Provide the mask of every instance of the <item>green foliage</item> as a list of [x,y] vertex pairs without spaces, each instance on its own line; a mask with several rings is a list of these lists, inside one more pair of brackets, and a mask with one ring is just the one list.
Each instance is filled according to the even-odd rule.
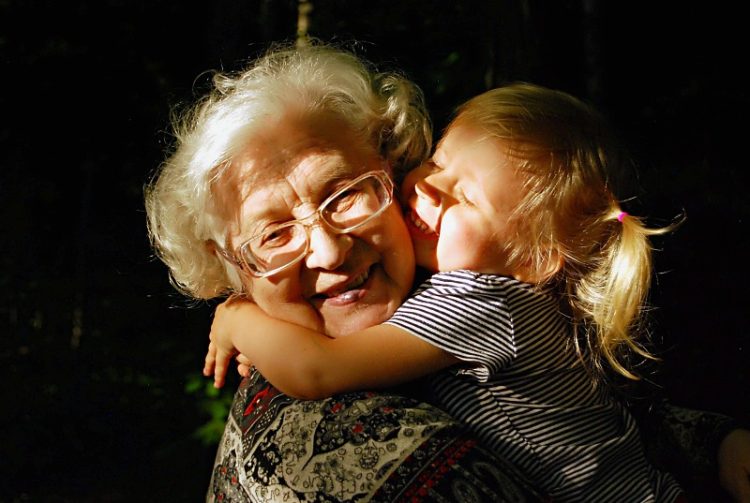
[[216,446],[222,436],[234,394],[228,385],[221,389],[214,388],[212,380],[199,373],[190,373],[187,378],[185,386],[185,392],[196,400],[197,407],[208,419],[193,432],[193,436],[201,441],[204,446]]

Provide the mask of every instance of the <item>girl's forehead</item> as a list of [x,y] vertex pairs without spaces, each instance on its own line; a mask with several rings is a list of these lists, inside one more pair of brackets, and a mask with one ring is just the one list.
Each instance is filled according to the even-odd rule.
[[483,142],[492,141],[497,140],[493,136],[487,133],[483,128],[465,122],[461,122],[450,126],[437,144],[434,156],[437,158],[458,156],[467,152],[473,147]]

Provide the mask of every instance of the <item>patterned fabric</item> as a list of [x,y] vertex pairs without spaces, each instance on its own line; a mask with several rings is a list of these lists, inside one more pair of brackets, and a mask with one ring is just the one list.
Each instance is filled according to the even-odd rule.
[[730,417],[716,413],[679,407],[672,404],[663,399],[653,399],[647,407],[635,406],[636,417],[641,427],[648,455],[657,466],[667,467],[675,475],[694,501],[716,501],[726,498],[718,482],[718,470],[717,455],[720,443],[731,431],[741,428],[750,430],[750,425]]
[[484,444],[519,468],[557,501],[674,501],[681,491],[671,475],[658,471],[647,461],[635,421],[605,385],[595,386],[572,346],[572,325],[560,312],[558,296],[512,278],[463,270],[435,274],[401,305],[388,322],[444,350],[467,364],[464,368],[451,368],[434,375],[435,391],[441,407],[472,430]]
[[207,497],[208,502],[355,502],[426,502],[435,501],[458,502],[505,502],[544,501],[542,497],[524,482],[516,470],[480,447],[455,420],[433,406],[400,396],[364,392],[350,393],[323,400],[305,401],[292,399],[273,388],[259,373],[255,372],[241,383],[220,444]]

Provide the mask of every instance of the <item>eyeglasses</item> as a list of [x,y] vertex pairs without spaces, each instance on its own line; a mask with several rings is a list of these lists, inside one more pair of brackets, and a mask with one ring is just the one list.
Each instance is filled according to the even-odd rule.
[[309,253],[309,229],[320,221],[336,234],[346,234],[366,224],[381,214],[392,203],[393,183],[386,171],[378,170],[363,174],[329,196],[322,202],[314,213],[304,218],[275,225],[252,237],[240,245],[237,254],[241,263],[219,248],[222,255],[255,277],[260,278],[271,276],[285,270],[304,258]]

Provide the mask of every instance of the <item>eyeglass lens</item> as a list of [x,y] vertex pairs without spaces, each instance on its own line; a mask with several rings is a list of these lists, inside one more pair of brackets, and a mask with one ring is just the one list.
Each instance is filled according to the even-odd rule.
[[[317,212],[325,223],[332,229],[342,233],[348,232],[362,225],[379,214],[390,202],[389,188],[374,174],[338,191],[320,207]],[[275,227],[247,242],[240,249],[247,264],[254,273],[259,274],[282,268],[299,259],[306,253],[308,240],[306,225],[298,221],[294,221]]]

